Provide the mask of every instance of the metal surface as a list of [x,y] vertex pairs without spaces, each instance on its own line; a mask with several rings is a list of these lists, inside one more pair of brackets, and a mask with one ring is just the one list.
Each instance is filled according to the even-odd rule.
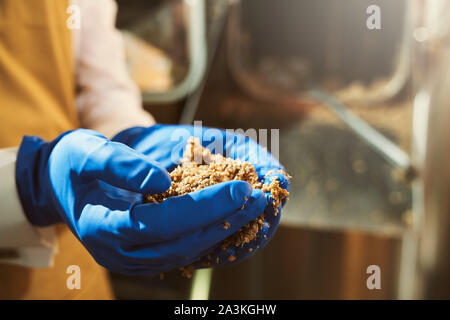
[[[271,104],[280,112],[287,112],[282,108],[305,110],[301,118],[279,123],[275,118],[262,126],[253,119],[239,125],[254,128],[280,128],[280,159],[293,177],[293,195],[284,212],[283,224],[331,229],[355,229],[387,235],[400,235],[411,228],[416,220],[412,211],[411,187],[406,180],[414,176],[409,155],[407,151],[410,141],[411,124],[407,120],[413,104],[404,95],[397,104],[387,100],[405,88],[410,71],[410,33],[412,28],[409,3],[404,1],[395,2],[375,1],[384,9],[383,30],[373,32],[355,27],[364,22],[359,15],[349,15],[367,7],[368,1],[329,2],[319,1],[313,3],[289,1],[280,6],[270,23],[262,19],[264,13],[275,9],[276,3],[268,1],[235,1],[230,11],[228,34],[228,63],[233,77],[241,89],[258,101]],[[379,78],[386,78],[382,86],[362,90],[365,98],[350,107],[334,94],[338,91],[326,91],[321,83],[332,82],[341,87],[355,82],[363,87]],[[406,121],[387,126],[387,111],[396,118],[403,117]]]
[[216,55],[227,20],[228,4],[226,0],[222,0],[220,1],[216,1],[211,4],[212,10],[215,14],[211,17],[208,30],[207,47],[208,53],[205,73],[200,82],[192,92],[187,96],[181,116],[180,120],[180,124],[192,124],[198,107],[199,102],[206,84],[207,78],[211,69],[213,60]]
[[[256,102],[235,92],[236,88],[223,86],[227,81],[227,76],[217,76],[207,88],[195,118],[203,120],[205,125],[233,128],[280,128],[280,160],[292,176],[291,199],[283,211],[282,222],[275,238],[266,249],[242,264],[230,268],[214,269],[210,297],[217,299],[229,298],[278,299],[317,298],[369,299],[417,297],[412,290],[414,286],[417,239],[412,227],[414,216],[411,186],[395,176],[396,168],[409,169],[410,165],[409,155],[397,145],[400,138],[397,131],[370,124],[330,95],[322,91],[308,92],[323,104],[303,109],[300,100],[297,112],[276,105],[284,100],[266,99],[267,93],[256,90],[258,94],[244,86],[253,83],[237,79],[242,89],[256,97]],[[380,266],[382,271],[382,291],[372,291],[366,287],[366,268],[372,264]],[[398,67],[400,76],[390,82],[397,84],[384,92],[383,97],[392,96],[405,84],[405,62]],[[406,101],[402,104],[390,107],[400,113],[411,109],[412,102]],[[212,72],[217,74],[227,74],[219,67]],[[258,101],[270,102],[266,108]],[[216,107],[213,112],[208,106],[213,103]],[[421,197],[420,187],[415,192]]]
[[394,165],[405,170],[409,169],[411,164],[408,154],[402,150],[395,144],[351,111],[334,96],[323,89],[319,88],[315,88],[308,91],[309,94],[318,101],[322,103],[330,109],[356,133],[360,137],[379,153],[383,157]]
[[[411,227],[407,222],[411,214],[411,188],[395,175],[397,167],[387,162],[352,130],[342,123],[340,119],[326,107],[317,105],[303,118],[297,122],[282,126],[279,122],[280,130],[280,160],[292,176],[292,192],[281,222],[293,226],[305,226],[324,229],[358,230],[387,235],[400,235]],[[390,136],[396,139],[392,132],[388,132]]]
[[207,57],[206,29],[205,0],[184,0],[189,13],[187,31],[187,37],[189,57],[189,68],[187,74],[183,80],[172,89],[166,92],[154,93],[142,92],[143,103],[168,103],[175,102],[184,98],[193,92],[202,81],[206,67]]
[[[411,209],[411,195],[409,187],[394,177],[395,166],[387,162],[358,137],[333,113],[325,107],[318,105],[311,108],[306,105],[283,106],[273,101],[263,102],[248,95],[235,84],[227,68],[226,46],[222,43],[213,64],[194,119],[203,121],[203,125],[225,128],[280,128],[280,159],[289,173],[293,175],[290,201],[282,212],[282,223],[275,237],[267,247],[248,260],[233,267],[213,269],[210,295],[211,299],[238,299],[365,298],[397,298],[400,258],[402,243],[401,234],[410,227],[405,220]],[[382,267],[382,291],[368,290],[366,286],[367,268],[371,263]],[[394,141],[398,140],[397,131],[376,127],[385,135]],[[395,106],[398,113],[409,109],[409,105]]]
[[[305,98],[302,94],[313,81],[333,93],[354,84],[361,90],[352,90],[352,100],[370,106],[380,104],[400,95],[409,83],[411,60],[410,44],[411,40],[410,2],[403,0],[394,2],[382,0],[358,0],[336,1],[318,0],[313,2],[289,0],[279,3],[269,0],[234,1],[230,9],[229,36],[229,64],[235,78],[247,92],[257,98],[280,103]],[[371,31],[364,27],[366,17],[364,14],[368,5],[379,5],[383,13],[383,26],[381,30]],[[271,20],[265,19],[266,12],[274,12]]]
[[426,160],[423,172],[424,180],[425,220],[420,247],[419,264],[422,283],[422,294],[423,298],[450,299],[450,90],[450,74],[447,69],[450,64],[450,49],[448,49],[434,56],[433,80],[430,91],[430,109]]
[[[412,158],[398,146],[402,140],[400,129],[404,129],[412,105],[410,101],[378,109],[382,117],[397,115],[397,120],[407,118],[395,128],[384,126],[360,116],[360,108],[348,108],[323,90],[312,93],[323,104],[312,107],[303,101],[282,104],[280,99],[267,99],[267,92],[247,90],[244,82],[230,75],[227,65],[233,65],[226,53],[234,52],[222,44],[207,78],[190,101],[182,123],[190,123],[192,119],[203,120],[203,125],[227,128],[280,128],[280,160],[292,176],[291,199],[283,211],[282,222],[274,238],[265,249],[243,263],[230,267],[196,272],[189,298],[238,299],[286,299],[319,298],[327,299],[430,298],[449,298],[450,278],[450,199],[450,103],[450,77],[443,72],[450,64],[449,55],[434,66],[437,76],[432,90],[425,90],[415,99],[413,132],[407,131],[406,136],[414,141]],[[398,65],[390,89],[384,89],[383,97],[392,97],[404,86],[407,66],[403,63]],[[382,272],[382,290],[369,290],[366,285],[368,265],[380,265]],[[417,179],[410,185],[396,176],[396,168],[409,168],[411,163],[418,169],[424,180]],[[270,45],[270,41],[276,38],[263,32],[260,36]],[[365,76],[373,77],[376,67],[370,66]],[[430,102],[431,108],[429,127],[425,116]],[[228,47],[237,39],[228,33]],[[428,144],[423,141],[424,132],[428,132]],[[333,48],[344,46],[336,40]],[[284,50],[278,43],[277,49]],[[426,3],[421,0],[413,3]]]

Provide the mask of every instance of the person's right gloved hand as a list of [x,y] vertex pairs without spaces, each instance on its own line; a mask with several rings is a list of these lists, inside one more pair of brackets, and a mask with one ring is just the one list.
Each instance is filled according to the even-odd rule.
[[[284,174],[285,169],[278,160],[254,140],[244,135],[231,131],[201,126],[157,124],[149,127],[133,127],[120,132],[111,140],[123,143],[137,151],[149,156],[169,171],[173,170],[179,164],[189,138],[194,137],[198,138],[204,147],[209,148],[214,153],[218,153],[227,157],[251,163],[255,168],[259,181],[263,183],[271,183],[274,179],[278,180],[280,187],[289,191],[290,183],[288,175]],[[256,238],[249,243],[238,246],[230,246],[224,251],[221,245],[212,247],[209,253],[195,263],[195,268],[200,268],[212,266],[227,266],[241,262],[250,257],[266,246],[274,235],[280,222],[281,214],[275,214],[275,209],[280,212],[286,202],[285,199],[278,208],[273,207],[273,199],[271,194],[267,191],[267,206],[261,213],[265,212],[264,225],[259,231]]]
[[[153,160],[119,142],[112,142],[94,131],[80,129],[68,132],[49,143],[35,136],[25,136],[19,150],[16,169],[16,179],[19,196],[28,219],[34,226],[47,226],[63,221],[99,264],[115,272],[129,274],[156,274],[189,264],[206,254],[210,248],[238,230],[243,225],[259,216],[266,206],[266,199],[260,190],[253,190],[247,182],[233,181],[212,186],[196,192],[168,199],[162,203],[142,204],[142,194],[160,193],[169,188],[171,182],[167,171]],[[226,230],[222,229],[224,220],[230,222],[231,227]],[[245,210],[240,210],[244,204]],[[126,194],[135,196],[122,196]]]

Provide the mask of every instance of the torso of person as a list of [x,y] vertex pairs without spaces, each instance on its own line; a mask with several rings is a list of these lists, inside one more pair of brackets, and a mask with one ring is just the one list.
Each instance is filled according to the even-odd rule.
[[[20,145],[23,135],[36,135],[47,140],[52,140],[65,131],[79,127],[77,112],[75,106],[75,93],[76,81],[74,69],[71,32],[66,23],[69,16],[67,10],[70,3],[66,0],[0,0],[0,148]],[[106,270],[97,264],[66,226],[58,225],[57,230],[59,248],[54,260],[54,266],[49,268],[34,269],[4,264],[0,264],[0,299],[109,299],[113,298]],[[81,284],[80,288],[69,286],[67,282],[72,265],[79,266]]]

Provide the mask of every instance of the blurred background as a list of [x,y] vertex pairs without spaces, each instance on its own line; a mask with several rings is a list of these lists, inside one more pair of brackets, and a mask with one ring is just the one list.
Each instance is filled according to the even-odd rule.
[[[163,280],[158,277],[131,277],[111,274],[116,297],[123,299],[186,299],[193,298],[228,299],[405,299],[450,298],[450,85],[450,3],[446,0],[276,0],[175,0],[171,1],[117,0],[119,7],[117,25],[124,37],[130,74],[140,87],[146,109],[161,123],[191,123],[195,120],[203,120],[203,125],[230,128],[280,129],[279,158],[292,177],[290,201],[283,210],[281,224],[271,243],[251,258],[236,266],[197,271],[192,279],[184,279],[176,272],[166,274]],[[370,264],[381,268],[381,290],[369,290],[366,284]],[[366,22],[375,12],[367,9],[374,5],[379,8],[381,29],[369,29]]]

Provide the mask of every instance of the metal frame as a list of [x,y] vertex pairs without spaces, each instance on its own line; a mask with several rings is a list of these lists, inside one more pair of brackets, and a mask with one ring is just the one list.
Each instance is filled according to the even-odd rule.
[[142,97],[144,103],[170,103],[178,101],[184,98],[194,91],[197,88],[204,76],[206,68],[207,54],[206,31],[205,0],[183,0],[183,1],[188,9],[188,19],[187,38],[189,58],[190,59],[189,68],[186,76],[181,83],[177,84],[174,88],[166,92],[157,93],[143,92]]

